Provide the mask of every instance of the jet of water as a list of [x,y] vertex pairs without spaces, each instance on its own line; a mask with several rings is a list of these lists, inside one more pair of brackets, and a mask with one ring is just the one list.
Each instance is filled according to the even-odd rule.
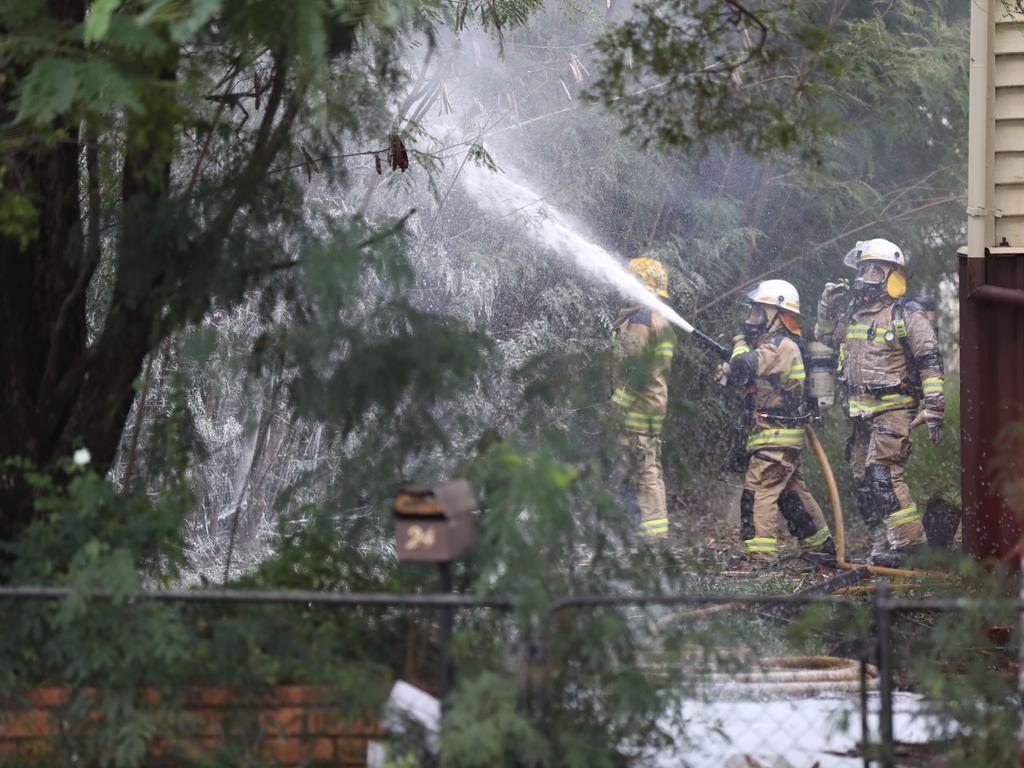
[[508,169],[499,174],[478,166],[466,164],[461,176],[473,200],[482,208],[503,216],[511,216],[524,211],[530,211],[525,231],[530,237],[564,259],[568,259],[590,278],[613,287],[629,299],[656,312],[688,333],[694,333],[693,326],[642,284],[619,260],[606,250],[582,236],[565,214],[547,203],[521,179],[516,172]]

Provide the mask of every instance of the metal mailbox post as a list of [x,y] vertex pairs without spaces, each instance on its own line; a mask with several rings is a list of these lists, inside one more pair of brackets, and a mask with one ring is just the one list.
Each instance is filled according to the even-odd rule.
[[403,489],[394,501],[396,547],[398,558],[402,560],[448,563],[464,555],[474,541],[475,529],[474,513],[479,507],[467,480],[457,480],[445,483],[418,485]]
[[[396,550],[399,560],[438,562],[442,593],[452,592],[451,562],[465,554],[473,543],[475,536],[474,512],[480,508],[466,480],[455,480],[447,483],[427,484],[407,487],[399,493],[393,504],[395,518]],[[453,627],[454,613],[452,607],[441,608],[439,676],[440,697],[444,708],[453,678],[448,653],[448,646]]]

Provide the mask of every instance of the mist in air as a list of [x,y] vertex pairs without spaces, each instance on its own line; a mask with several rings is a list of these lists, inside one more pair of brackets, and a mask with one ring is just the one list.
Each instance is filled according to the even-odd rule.
[[621,259],[614,256],[605,249],[583,236],[564,213],[548,203],[523,180],[518,172],[506,167],[501,174],[476,165],[469,165],[463,171],[462,178],[471,198],[487,213],[502,217],[510,217],[529,212],[520,218],[525,223],[524,232],[549,252],[570,263],[589,279],[614,288],[623,296],[655,311],[688,333],[694,329],[678,313],[661,301],[624,267]]

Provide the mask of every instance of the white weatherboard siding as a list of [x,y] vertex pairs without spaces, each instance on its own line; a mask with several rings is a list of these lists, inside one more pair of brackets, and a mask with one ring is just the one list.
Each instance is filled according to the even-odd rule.
[[968,210],[969,222],[968,245],[970,258],[984,257],[984,248],[998,247],[1004,243],[1011,248],[1024,249],[1024,12],[1008,9],[1004,0],[972,0],[969,169]]

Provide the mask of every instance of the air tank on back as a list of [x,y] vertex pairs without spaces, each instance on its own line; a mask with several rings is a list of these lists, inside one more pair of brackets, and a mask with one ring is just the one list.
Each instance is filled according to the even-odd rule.
[[827,408],[835,404],[835,388],[836,356],[832,348],[818,341],[812,341],[807,344],[808,362],[807,366],[808,384],[808,396],[820,408]]

